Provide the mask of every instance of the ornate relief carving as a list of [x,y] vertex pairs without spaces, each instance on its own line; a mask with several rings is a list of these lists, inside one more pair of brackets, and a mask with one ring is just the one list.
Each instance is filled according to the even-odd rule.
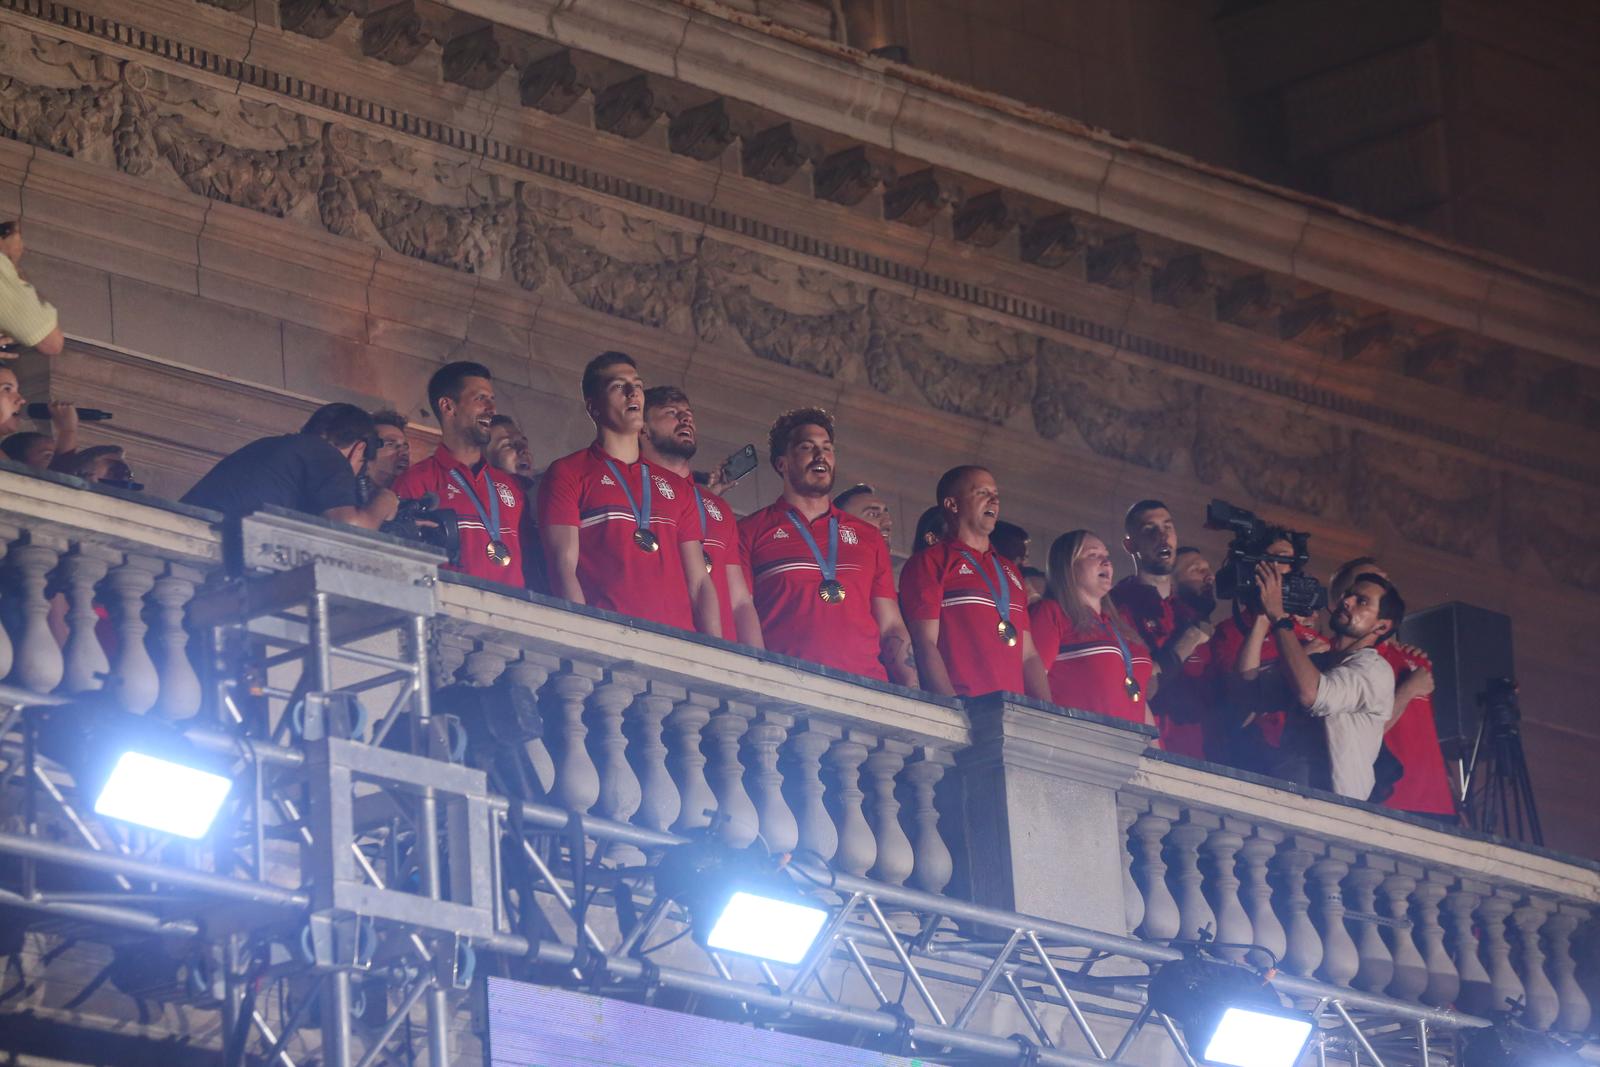
[[784,123],[757,133],[745,142],[743,150],[743,163],[745,176],[780,185],[788,181],[802,164],[804,158],[790,124]]
[[902,368],[921,394],[937,408],[998,424],[1006,421],[1031,398],[1034,388],[1034,370],[1039,338],[985,321],[951,314],[933,306],[879,289],[871,296],[872,327],[865,356],[870,381],[884,392],[896,386]]
[[1308,415],[1302,410],[1288,410],[1235,393],[1202,387],[1197,401],[1198,427],[1194,451],[1194,471],[1205,484],[1217,484],[1231,473],[1248,494],[1265,503],[1292,508],[1311,515],[1334,517],[1339,510],[1349,481],[1345,431],[1337,425]]
[[672,151],[704,162],[719,158],[733,140],[729,119],[722,98],[715,98],[705,104],[684,110],[672,118],[669,128],[669,146]]
[[383,60],[397,66],[404,66],[413,61],[433,38],[417,11],[414,0],[402,0],[400,2],[372,13],[362,23],[360,43],[364,55]]
[[233,147],[190,128],[180,114],[158,118],[153,124],[154,145],[188,188],[195,194],[280,217],[290,214],[301,200],[316,187],[321,176],[323,151],[316,137],[278,149],[246,149]]
[[0,83],[0,134],[52,151],[82,158],[107,145],[121,104],[118,62],[74,45],[6,27],[0,30]]
[[1471,559],[1492,545],[1496,530],[1501,477],[1487,474],[1482,466],[1414,447],[1403,446],[1360,430],[1350,434],[1352,457],[1348,499],[1352,519],[1367,528],[1384,519],[1409,541]]
[[511,62],[507,47],[503,46],[494,26],[486,24],[470,32],[454,38],[445,44],[442,60],[442,75],[444,80],[470,89],[481,90],[490,88],[509,67]]
[[1194,384],[1156,371],[1047,339],[1041,343],[1038,370],[1038,386],[1032,401],[1035,430],[1048,439],[1058,438],[1070,426],[1076,429],[1090,448],[1100,455],[1156,470],[1169,471],[1178,455],[1193,446],[1196,431],[1199,388]]
[[1523,569],[1531,552],[1548,572],[1563,583],[1571,583],[1588,590],[1600,592],[1600,555],[1594,551],[1594,531],[1600,523],[1600,497],[1509,474],[1503,478],[1503,501],[1499,534],[1502,563],[1512,570]]

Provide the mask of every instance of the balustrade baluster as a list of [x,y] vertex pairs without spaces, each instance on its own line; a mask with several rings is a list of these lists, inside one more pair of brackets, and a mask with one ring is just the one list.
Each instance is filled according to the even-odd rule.
[[550,795],[552,801],[564,810],[587,813],[600,797],[599,775],[585,744],[587,729],[584,723],[585,703],[602,674],[599,668],[572,661],[563,661],[562,668],[547,684],[544,717],[546,742],[550,749],[554,768],[554,780]]
[[1185,812],[1183,822],[1173,827],[1166,839],[1169,876],[1174,885],[1180,921],[1178,937],[1195,940],[1204,928],[1215,932],[1215,917],[1206,899],[1202,886],[1202,875],[1199,869],[1199,847],[1219,822],[1205,813]]
[[667,831],[678,817],[681,809],[681,797],[667,769],[667,748],[662,739],[663,723],[676,704],[685,698],[687,692],[683,688],[651,680],[634,702],[632,713],[625,721],[624,729],[628,737],[627,752],[639,781],[641,800],[633,819],[635,824],[657,831]]
[[670,738],[668,767],[678,788],[681,803],[679,815],[670,828],[674,833],[683,834],[709,825],[716,805],[716,798],[705,777],[706,758],[702,750],[702,735],[716,700],[689,692],[685,700],[676,705],[665,723]]
[[487,687],[494,684],[506,668],[512,650],[487,642],[482,642],[464,657],[461,671],[467,683],[476,687]]
[[793,715],[774,708],[763,707],[744,735],[747,752],[745,760],[745,785],[755,807],[760,833],[768,848],[776,853],[793,851],[798,841],[798,824],[782,793],[783,776],[778,769],[779,750],[795,720]]
[[[12,542],[20,535],[16,527],[0,523],[0,566],[5,567],[0,572],[0,598],[8,599],[13,596],[11,577],[15,572],[14,566],[5,566],[6,556]],[[4,624],[10,613],[8,603],[5,611],[0,611],[0,680],[8,677],[11,673],[14,662],[14,652],[11,636]]]
[[[553,672],[559,669],[560,663],[556,658],[525,651],[517,660],[507,665],[505,670],[509,683],[536,695],[542,690]],[[542,731],[541,736],[527,740],[522,746],[533,774],[539,795],[548,797],[554,784],[556,770]]]
[[1480,902],[1477,913],[1482,934],[1482,952],[1489,977],[1492,997],[1490,1011],[1504,1010],[1509,1000],[1524,996],[1524,986],[1511,961],[1511,947],[1506,935],[1506,921],[1514,907],[1513,899],[1497,891]]
[[159,695],[159,679],[145,643],[147,628],[143,615],[145,595],[152,590],[159,562],[130,555],[125,563],[110,570],[104,584],[109,593],[109,610],[117,638],[116,656],[112,668],[112,684],[120,702],[130,710],[143,713],[154,705]]
[[1329,848],[1328,854],[1311,865],[1309,873],[1313,887],[1312,898],[1317,930],[1321,936],[1323,951],[1322,963],[1316,973],[1317,977],[1336,985],[1349,986],[1360,966],[1355,944],[1345,924],[1345,911],[1342,882],[1350,870],[1350,861],[1354,859],[1354,853],[1336,846]]
[[1400,863],[1395,872],[1384,879],[1379,888],[1382,915],[1402,925],[1384,928],[1381,932],[1389,948],[1393,964],[1393,976],[1385,991],[1390,997],[1416,1002],[1429,984],[1428,970],[1416,942],[1414,926],[1410,918],[1409,902],[1418,885],[1416,878],[1422,870]]
[[950,754],[923,746],[918,748],[906,765],[904,776],[910,797],[909,818],[914,859],[911,880],[914,887],[933,893],[940,893],[948,883],[953,873],[952,856],[939,830],[939,815],[936,805],[936,787],[953,760]]
[[834,866],[847,873],[863,877],[877,860],[877,845],[862,810],[863,793],[859,786],[859,771],[875,738],[859,731],[849,730],[827,750],[826,760],[834,786],[832,796],[839,841],[833,861]]
[[1282,839],[1281,832],[1258,826],[1252,835],[1243,841],[1238,853],[1245,869],[1241,892],[1252,930],[1252,943],[1267,949],[1281,962],[1288,948],[1284,928],[1272,906],[1272,889],[1268,880],[1268,865]]
[[1422,1002],[1434,1007],[1443,1007],[1454,1003],[1462,987],[1456,966],[1445,946],[1446,932],[1440,921],[1440,905],[1448,892],[1448,878],[1438,872],[1429,872],[1413,893],[1411,914],[1415,923],[1416,938],[1427,974],[1427,983],[1421,994]]
[[1123,806],[1119,802],[1118,813],[1119,841],[1121,845],[1123,861],[1120,865],[1122,874],[1126,928],[1130,934],[1138,931],[1144,920],[1145,910],[1144,898],[1133,875],[1133,866],[1137,856],[1135,843],[1131,833],[1134,822],[1139,818],[1140,812],[1134,808]]
[[1147,940],[1164,940],[1179,936],[1182,921],[1178,905],[1166,882],[1167,866],[1163,857],[1163,842],[1172,827],[1170,818],[1153,810],[1139,816],[1132,825],[1135,858],[1132,872],[1144,896],[1144,917],[1137,934]]
[[1480,958],[1480,946],[1473,915],[1488,887],[1462,879],[1454,891],[1445,896],[1443,901],[1453,958],[1459,977],[1459,989],[1455,1003],[1461,1010],[1477,1014],[1485,1014],[1497,1005],[1488,974]]
[[1378,928],[1378,924],[1369,917],[1377,915],[1376,900],[1377,888],[1394,869],[1394,862],[1369,854],[1363,856],[1360,864],[1351,870],[1345,881],[1346,901],[1352,914],[1347,913],[1347,926],[1354,924],[1354,941],[1359,968],[1351,983],[1357,988],[1371,992],[1383,992],[1394,979],[1395,969],[1393,957]]
[[[1204,866],[1204,886],[1206,897],[1216,921],[1216,940],[1225,945],[1250,945],[1254,943],[1251,921],[1240,900],[1240,880],[1237,874],[1237,855],[1243,846],[1242,825],[1225,818],[1221,827],[1211,832],[1203,846],[1206,859]],[[1231,959],[1243,959],[1246,950],[1242,948],[1223,948],[1221,953]]]
[[[628,822],[641,803],[641,786],[626,757],[626,741],[622,727],[623,713],[644,689],[644,678],[631,672],[611,671],[605,683],[595,687],[588,700],[585,721],[588,731],[587,742],[599,776],[600,792],[593,810],[595,814],[616,822]],[[610,858],[625,866],[643,862],[643,856],[635,846],[614,842],[605,852]]]
[[783,785],[797,822],[799,848],[814,852],[825,860],[831,860],[837,849],[839,833],[824,800],[825,787],[821,775],[821,761],[824,754],[843,734],[839,727],[815,719],[799,722],[791,731],[782,752],[784,770]]
[[721,821],[719,835],[723,841],[736,848],[743,848],[755,841],[758,830],[758,813],[743,783],[744,769],[740,761],[740,742],[750,725],[755,713],[753,706],[726,700],[714,713],[704,731],[709,751],[708,777],[717,800],[717,810]]
[[1546,922],[1544,932],[1549,948],[1549,968],[1560,1009],[1553,1028],[1559,1031],[1576,1033],[1586,1031],[1592,1018],[1592,1007],[1588,997],[1576,978],[1576,965],[1572,935],[1584,917],[1582,913],[1560,904],[1556,911]]
[[169,563],[162,575],[155,580],[147,609],[153,623],[149,643],[158,678],[158,710],[164,717],[175,720],[187,719],[199,714],[202,702],[201,686],[188,654],[189,632],[185,625],[185,612],[203,575],[192,568]]
[[1281,919],[1285,928],[1286,950],[1283,960],[1285,968],[1292,973],[1307,977],[1316,972],[1323,959],[1323,944],[1309,916],[1310,898],[1307,892],[1307,872],[1324,850],[1321,844],[1299,836],[1291,836],[1285,842],[1286,847],[1280,849],[1272,864],[1272,871],[1280,889],[1277,895]]
[[458,634],[444,631],[436,626],[431,628],[431,640],[429,662],[429,676],[434,687],[444,687],[456,681],[468,655],[475,649],[475,643],[470,639]]
[[910,842],[899,820],[900,804],[896,794],[896,778],[903,768],[913,746],[896,740],[882,739],[867,758],[865,765],[871,796],[872,824],[877,848],[876,862],[870,872],[873,878],[894,885],[902,884],[911,874],[915,862]]
[[63,670],[60,691],[69,695],[100,690],[110,670],[110,664],[97,632],[99,616],[95,609],[95,588],[105,577],[111,564],[120,561],[120,555],[99,546],[75,544],[61,560],[57,573],[67,603],[66,620],[68,636],[62,652]]
[[13,684],[36,693],[50,693],[62,680],[64,665],[62,651],[50,629],[48,619],[50,604],[45,592],[49,574],[56,567],[62,546],[25,531],[22,542],[12,545],[9,555],[9,565],[19,606],[18,632],[14,647],[14,664],[8,680]]
[[1547,958],[1540,941],[1540,933],[1554,909],[1554,904],[1529,897],[1524,899],[1510,916],[1515,936],[1515,968],[1522,981],[1526,1010],[1521,1020],[1524,1025],[1540,1030],[1549,1029],[1561,1012],[1555,988],[1546,971]]

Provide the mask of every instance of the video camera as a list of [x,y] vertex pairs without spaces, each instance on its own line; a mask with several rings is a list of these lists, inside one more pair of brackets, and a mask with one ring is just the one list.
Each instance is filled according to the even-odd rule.
[[[1208,529],[1232,531],[1233,538],[1228,547],[1226,558],[1216,575],[1216,595],[1259,610],[1259,592],[1255,571],[1261,561],[1289,562],[1290,571],[1283,579],[1284,611],[1297,616],[1310,616],[1326,605],[1326,591],[1317,579],[1303,572],[1309,556],[1307,548],[1309,533],[1291,531],[1266,522],[1251,512],[1220,500],[1212,500],[1207,508],[1205,525]],[[1292,546],[1291,557],[1268,553],[1267,549],[1275,542],[1285,540]]]
[[460,537],[458,516],[453,511],[440,508],[437,494],[427,493],[420,498],[401,500],[394,518],[382,524],[379,531],[385,534],[431,547],[445,554],[451,564],[460,564]]

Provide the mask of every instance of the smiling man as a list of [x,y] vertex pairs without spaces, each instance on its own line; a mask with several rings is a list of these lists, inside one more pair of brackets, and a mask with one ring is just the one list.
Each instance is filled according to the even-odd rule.
[[594,357],[584,370],[582,388],[586,409],[596,428],[596,440],[587,448],[552,462],[540,483],[537,520],[545,548],[547,577],[553,594],[568,600],[714,636],[723,636],[717,591],[707,571],[694,499],[640,453],[646,391],[633,358],[614,350]]
[[916,662],[896,598],[888,545],[874,525],[837,507],[829,499],[836,475],[832,416],[819,409],[797,409],[781,415],[769,431],[769,461],[784,483],[781,496],[771,505],[748,516],[738,524],[744,555],[752,570],[754,601],[768,649],[853,673],[910,686],[917,685]]
[[441,443],[433,455],[411,466],[394,482],[394,492],[402,499],[418,499],[431,492],[437,496],[441,505],[459,516],[460,553],[458,562],[448,568],[482,579],[523,588],[524,582],[520,531],[527,501],[517,481],[494,468],[487,456],[491,422],[497,412],[491,372],[481,364],[463,361],[446,364],[429,379],[428,399],[441,431]]
[[914,555],[902,569],[899,601],[911,635],[923,689],[942,695],[972,696],[1001,691],[1019,693],[1047,702],[1050,698],[1047,674],[1034,647],[1029,625],[1028,593],[1018,566],[997,551],[990,540],[1000,513],[1000,492],[992,472],[980,466],[959,466],[943,474],[936,490],[948,534],[940,542]]

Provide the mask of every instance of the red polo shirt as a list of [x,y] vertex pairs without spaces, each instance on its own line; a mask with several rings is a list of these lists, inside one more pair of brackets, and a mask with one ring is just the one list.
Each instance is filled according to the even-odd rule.
[[[1392,795],[1382,803],[1393,809],[1419,813],[1453,815],[1456,811],[1437,732],[1431,694],[1412,699],[1399,714],[1399,718],[1385,735],[1385,742],[1405,767]],[[1421,667],[1431,669],[1431,663],[1426,657],[1413,655],[1403,650],[1391,639],[1378,644],[1375,649],[1394,669],[1397,683],[1404,672]]]
[[[692,498],[681,490],[681,479],[658,469],[650,469],[651,514],[649,528],[660,544],[654,553],[641,549],[633,539],[638,525],[626,494],[615,478],[598,443],[553,462],[540,481],[538,519],[548,545],[548,529],[559,525],[579,528],[578,580],[588,605],[688,630],[695,629],[679,548],[680,542],[698,540],[698,521]],[[625,463],[610,456],[637,504],[643,502],[642,462]],[[547,551],[547,573],[555,574],[555,561]]]
[[781,496],[775,503],[744,518],[738,525],[743,554],[751,572],[754,598],[767,649],[883,681],[889,680],[880,657],[880,635],[872,610],[873,598],[894,599],[893,572],[886,541],[874,526],[833,506],[807,526],[824,558],[828,552],[830,518],[839,520],[838,578],[847,593],[844,602],[829,604],[820,599],[821,568],[790,519],[792,507]]
[[[524,586],[522,531],[526,503],[524,494],[514,477],[504,474],[485,462],[477,472],[458,462],[442,444],[432,456],[414,464],[396,481],[393,490],[401,499],[416,499],[430,492],[437,495],[441,507],[455,512],[458,517],[460,533],[460,563],[446,568],[481,579],[500,582],[519,588]],[[472,501],[451,476],[452,470],[460,473],[485,513],[489,514],[489,493],[492,489],[498,498],[500,539],[509,550],[511,559],[508,566],[496,565],[488,556],[490,534]]]
[[[971,696],[1000,691],[1024,693],[1022,635],[1029,631],[1026,590],[1016,566],[990,548],[981,553],[970,547],[947,540],[913,555],[903,567],[900,578],[900,603],[906,620],[939,621],[938,647],[957,695]],[[997,632],[1000,618],[994,591],[997,560],[1003,569],[1005,586],[1010,590],[1008,617],[1017,631],[1017,643],[1009,647]],[[982,574],[975,570],[967,555],[982,568]]]
[[[1211,640],[1211,668],[1219,693],[1226,693],[1228,678],[1233,674],[1247,634],[1254,621],[1255,613],[1246,608],[1241,610],[1242,629],[1231,615],[1218,624]],[[1257,710],[1256,717],[1249,726],[1243,728],[1243,732],[1271,750],[1281,748],[1291,709],[1286,708],[1244,710]],[[1278,659],[1277,643],[1270,629],[1262,642],[1260,661],[1263,667]],[[1301,644],[1305,645],[1322,637],[1315,630],[1296,622],[1294,632]],[[1238,747],[1240,752],[1248,752],[1248,743]],[[1303,714],[1297,709],[1292,709],[1295,715]],[[1261,770],[1255,767],[1245,767],[1250,770]]]
[[[1212,641],[1200,643],[1175,674],[1164,672],[1151,704],[1160,733],[1161,748],[1197,759],[1222,760],[1223,734],[1216,707],[1218,694],[1211,673]],[[1130,628],[1141,637],[1152,651],[1166,646],[1175,634],[1198,617],[1175,594],[1164,599],[1154,587],[1130,575],[1112,589],[1110,596]]]
[[[1135,703],[1126,692],[1124,666],[1120,646],[1110,631],[1111,619],[1102,615],[1093,626],[1080,631],[1054,598],[1047,597],[1035,603],[1030,611],[1035,646],[1047,669],[1052,701],[1061,706],[1085,710],[1140,723],[1146,722],[1144,698]],[[1143,693],[1148,692],[1154,667],[1149,651],[1137,637],[1126,638],[1133,674]]]
[[742,566],[737,522],[733,509],[723,498],[707,489],[663,469],[662,476],[671,480],[675,490],[688,498],[693,518],[691,529],[701,540],[704,553],[711,562],[710,575],[718,595],[723,638],[730,641],[737,641],[728,583],[727,566]]

